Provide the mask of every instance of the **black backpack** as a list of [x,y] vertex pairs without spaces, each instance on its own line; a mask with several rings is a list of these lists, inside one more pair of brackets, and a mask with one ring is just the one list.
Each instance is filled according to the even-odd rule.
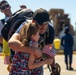
[[8,41],[13,34],[24,21],[28,20],[32,20],[33,12],[31,9],[22,9],[20,10],[19,10],[13,14],[11,18],[6,22],[5,23],[3,28],[1,32],[2,35],[5,40]]
[[2,19],[0,21],[1,21],[4,26],[5,21],[6,20]]

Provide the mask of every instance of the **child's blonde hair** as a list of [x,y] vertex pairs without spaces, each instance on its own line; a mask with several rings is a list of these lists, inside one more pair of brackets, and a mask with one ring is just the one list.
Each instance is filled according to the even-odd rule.
[[20,31],[20,41],[22,42],[22,46],[28,46],[30,41],[31,41],[30,37],[33,35],[37,35],[36,34],[39,30],[36,26],[36,24],[34,23],[25,23],[25,24]]

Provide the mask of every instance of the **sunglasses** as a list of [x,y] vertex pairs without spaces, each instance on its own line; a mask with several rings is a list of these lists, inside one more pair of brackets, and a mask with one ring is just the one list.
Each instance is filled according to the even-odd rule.
[[[45,22],[42,24],[41,25],[46,25],[50,22],[48,21],[46,22]],[[36,20],[36,24],[39,25],[40,25],[37,21]]]
[[1,7],[1,10],[5,10],[5,8],[9,7],[9,4],[4,5],[6,6]]

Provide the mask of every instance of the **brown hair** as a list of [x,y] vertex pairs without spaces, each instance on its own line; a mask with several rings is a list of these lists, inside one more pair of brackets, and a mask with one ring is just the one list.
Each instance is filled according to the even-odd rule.
[[22,46],[28,46],[30,44],[27,44],[31,41],[30,37],[33,35],[37,35],[36,34],[39,30],[36,26],[36,24],[34,23],[25,23],[25,24],[20,31],[20,41],[22,42]]

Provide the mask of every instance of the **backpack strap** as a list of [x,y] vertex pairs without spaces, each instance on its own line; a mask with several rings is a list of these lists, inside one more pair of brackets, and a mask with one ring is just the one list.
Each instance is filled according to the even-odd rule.
[[[48,36],[49,38],[49,26],[48,26],[44,35],[44,41]],[[45,40],[43,44],[45,47]]]
[[2,19],[0,21],[1,21],[4,26],[5,21],[6,20]]
[[44,34],[42,34],[44,35],[40,37],[39,42],[41,45],[40,49],[41,47],[41,51],[46,44],[45,42],[45,38],[46,40],[49,36],[49,26],[48,26]]

